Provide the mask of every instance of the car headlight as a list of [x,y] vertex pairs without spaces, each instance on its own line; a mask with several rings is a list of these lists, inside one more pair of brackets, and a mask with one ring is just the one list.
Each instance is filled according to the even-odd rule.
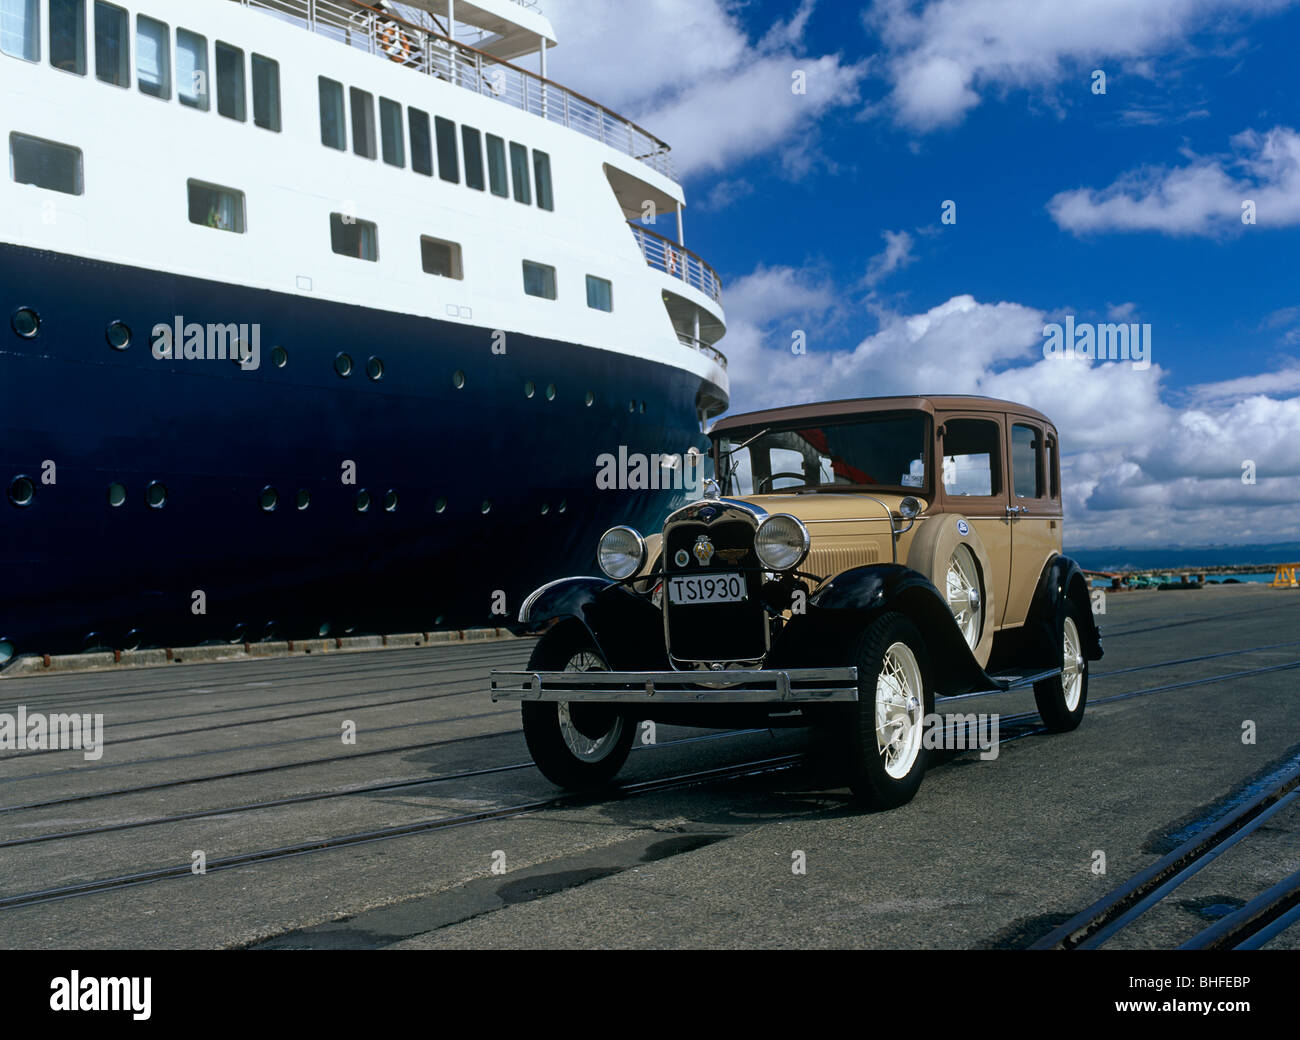
[[764,566],[776,571],[786,571],[796,567],[805,559],[810,547],[810,535],[804,524],[794,516],[786,514],[775,514],[762,521],[757,530],[755,540],[755,553]]
[[599,565],[606,575],[615,580],[623,580],[636,574],[645,562],[647,551],[646,543],[640,534],[630,527],[618,526],[609,530],[601,537],[598,547],[598,559]]

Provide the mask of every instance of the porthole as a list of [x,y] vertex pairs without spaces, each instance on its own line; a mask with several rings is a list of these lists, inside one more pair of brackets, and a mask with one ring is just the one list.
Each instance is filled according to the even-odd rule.
[[558,510],[559,513],[565,513],[567,510],[567,500],[563,500],[559,503]]
[[557,394],[557,388],[555,384],[549,384],[546,389],[546,396],[548,401],[553,401]]
[[435,512],[439,514],[444,513],[448,505],[446,497],[439,497],[435,504]]
[[310,492],[306,489],[301,489],[297,492],[296,501],[296,508],[300,511],[306,510],[310,506],[311,498]]
[[371,505],[371,497],[368,491],[363,489],[359,491],[356,497],[355,507],[357,512],[364,513],[368,511]]
[[15,650],[14,644],[9,639],[0,639],[0,665],[6,664],[13,658]]
[[125,486],[119,482],[114,482],[110,484],[107,492],[109,505],[114,508],[120,507],[125,503],[127,495]]
[[644,401],[641,401],[639,407],[639,413],[644,414],[646,410],[646,405]]
[[148,506],[153,509],[161,509],[165,504],[167,500],[167,489],[161,482],[155,481],[148,485],[146,493],[146,498]]
[[351,375],[353,364],[351,357],[345,353],[339,353],[335,359],[334,366],[338,375],[345,378]]
[[318,636],[322,638],[329,636],[331,630],[331,626],[329,622],[323,622],[318,629]]
[[636,403],[633,399],[633,401],[629,401],[629,413],[635,413],[636,407]]
[[481,506],[481,513],[485,515],[489,513],[492,508],[492,504],[490,500],[484,500]]
[[129,326],[120,321],[114,321],[107,326],[106,333],[106,340],[113,349],[121,351],[129,347],[132,336]]
[[122,644],[121,648],[124,650],[133,651],[140,649],[143,641],[143,634],[141,629],[133,628],[128,630],[122,640]]
[[452,380],[453,384],[456,389],[463,389],[466,383],[466,376],[463,370],[458,370],[453,373]]
[[531,399],[535,396],[536,388],[535,383],[531,381],[526,381],[524,385],[524,390],[526,398]]
[[19,507],[30,505],[34,498],[34,482],[26,476],[18,476],[13,479],[8,490],[8,496],[12,504]]
[[15,333],[21,337],[30,339],[36,336],[40,327],[40,316],[30,308],[21,308],[12,315],[11,325]]
[[386,492],[384,499],[383,506],[385,511],[391,513],[395,512],[398,506],[398,495],[395,490],[391,489]]
[[272,512],[278,507],[278,493],[273,487],[267,486],[262,489],[259,498],[260,508],[266,512]]
[[288,357],[287,351],[281,346],[278,345],[273,347],[271,356],[273,365],[278,368],[283,368],[287,365]]
[[366,369],[369,379],[376,382],[382,380],[384,373],[384,364],[380,358],[371,356],[368,361]]
[[549,514],[550,510],[549,504],[543,503],[541,507],[541,515],[545,516]]
[[595,398],[594,392],[588,391],[585,396],[585,402],[586,406],[590,407],[594,404]]

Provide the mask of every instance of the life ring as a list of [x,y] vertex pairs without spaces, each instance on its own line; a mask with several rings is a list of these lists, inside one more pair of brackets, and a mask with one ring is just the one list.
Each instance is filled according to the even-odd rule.
[[399,26],[390,22],[384,22],[380,30],[379,35],[380,47],[391,60],[404,64],[409,63],[411,56],[411,48],[409,39]]
[[667,260],[666,264],[667,268],[667,273],[674,275],[676,274],[678,261],[677,260],[676,251],[670,246],[666,246]]

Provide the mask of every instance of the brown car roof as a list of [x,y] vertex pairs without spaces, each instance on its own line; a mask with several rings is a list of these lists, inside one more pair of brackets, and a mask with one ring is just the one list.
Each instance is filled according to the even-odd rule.
[[839,417],[866,413],[920,410],[928,413],[956,411],[1001,413],[1008,412],[1038,419],[1049,426],[1054,426],[1047,417],[1035,409],[1014,402],[973,395],[901,396],[849,399],[777,408],[732,415],[719,420],[710,428],[710,435],[730,429]]

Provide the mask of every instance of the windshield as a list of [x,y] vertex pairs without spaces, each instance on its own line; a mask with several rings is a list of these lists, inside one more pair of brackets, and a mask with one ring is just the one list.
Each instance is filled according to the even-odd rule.
[[863,420],[809,425],[783,429],[737,429],[718,436],[720,482],[725,495],[740,496],[786,491],[844,490],[861,488],[914,489],[926,487],[924,458],[929,418],[922,413]]

